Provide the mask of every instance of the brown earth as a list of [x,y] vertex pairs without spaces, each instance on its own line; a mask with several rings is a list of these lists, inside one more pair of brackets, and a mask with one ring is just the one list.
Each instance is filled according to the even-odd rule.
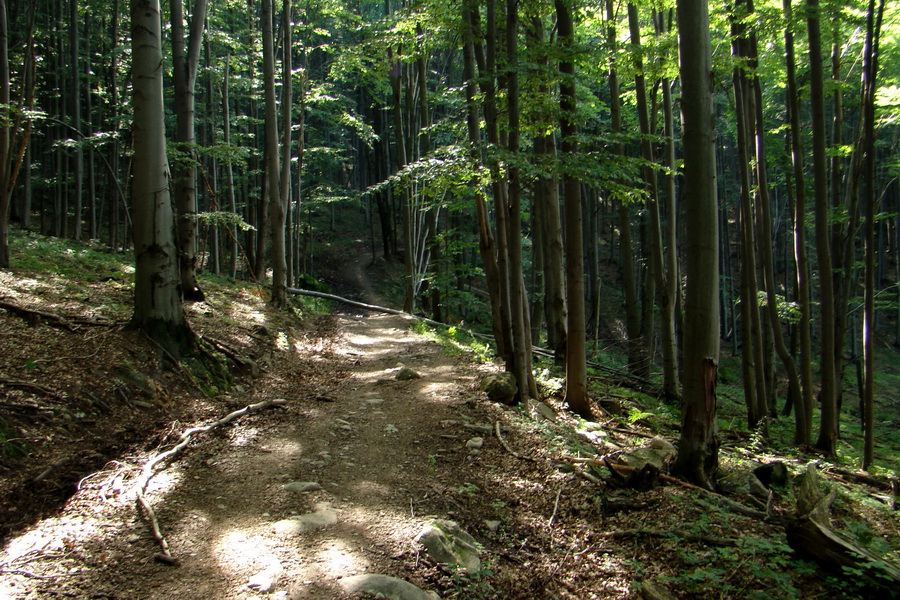
[[[240,377],[231,391],[206,397],[183,369],[164,370],[145,340],[120,326],[124,313],[106,309],[116,294],[127,312],[127,285],[95,289],[95,306],[68,297],[50,282],[0,273],[3,301],[59,314],[119,318],[121,322],[65,328],[0,310],[5,352],[0,357],[4,420],[30,448],[28,456],[3,456],[1,465],[5,485],[0,497],[4,543],[0,558],[0,598],[224,599],[281,598],[320,600],[342,597],[336,579],[352,574],[381,573],[403,578],[446,599],[605,599],[638,597],[632,581],[670,577],[669,586],[685,598],[742,598],[770,593],[773,579],[759,576],[759,570],[775,564],[772,578],[794,569],[784,557],[780,526],[722,511],[682,486],[659,487],[643,492],[589,482],[561,462],[575,447],[590,455],[642,445],[648,435],[620,420],[606,419],[607,437],[595,447],[573,432],[577,424],[551,397],[549,403],[561,412],[558,421],[533,421],[523,410],[490,404],[477,389],[477,379],[497,366],[476,364],[411,331],[411,318],[341,311],[332,316],[298,318],[271,311],[254,291],[210,293],[211,301],[190,306],[189,316],[195,330],[255,360],[263,370],[258,378]],[[276,398],[287,402],[195,437],[185,451],[154,476],[146,493],[178,565],[157,561],[160,548],[135,506],[134,484],[141,467],[156,453],[169,449],[188,427],[211,423],[242,406]],[[432,562],[413,538],[429,518],[455,519],[480,542],[487,570],[477,578]],[[363,257],[334,269],[334,277],[355,283],[364,301],[381,302],[371,283],[375,276]],[[153,403],[110,373],[124,363],[151,376],[161,391]],[[279,530],[281,520],[319,510],[335,521],[314,531],[291,535]],[[803,588],[773,595],[822,594],[821,577],[813,572],[797,577]],[[255,575],[279,574],[269,595],[248,586]],[[733,549],[750,538],[764,541],[753,560]],[[289,482],[316,482],[322,489],[306,492],[286,491]],[[405,382],[394,379],[401,363],[422,376]],[[494,435],[477,430],[500,422],[507,447]],[[472,454],[465,444],[476,435],[485,438],[481,452]],[[778,499],[775,510],[782,516],[792,510],[787,500]]]

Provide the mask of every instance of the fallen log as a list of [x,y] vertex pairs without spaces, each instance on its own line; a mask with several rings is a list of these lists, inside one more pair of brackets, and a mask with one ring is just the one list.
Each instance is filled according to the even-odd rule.
[[855,577],[859,577],[863,586],[870,592],[878,594],[877,597],[900,598],[900,567],[886,561],[881,557],[842,534],[812,518],[807,517],[794,520],[787,528],[787,542],[802,557],[813,560],[826,568],[829,572],[840,573],[845,569],[852,569]]

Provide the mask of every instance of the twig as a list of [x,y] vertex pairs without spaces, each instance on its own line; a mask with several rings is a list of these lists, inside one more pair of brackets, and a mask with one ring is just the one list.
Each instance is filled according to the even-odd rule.
[[239,418],[253,412],[276,406],[284,405],[287,401],[281,399],[265,401],[244,407],[227,415],[221,419],[205,426],[194,427],[182,433],[177,444],[169,450],[158,454],[145,464],[135,484],[136,492],[136,502],[140,513],[142,510],[151,528],[152,533],[162,549],[162,553],[155,556],[159,561],[169,564],[177,564],[177,560],[171,553],[167,542],[161,532],[155,512],[145,496],[146,489],[158,466],[164,462],[176,456],[185,449],[194,435],[207,432],[212,429],[226,425]]
[[604,538],[621,540],[644,536],[658,538],[679,538],[686,541],[703,543],[709,545],[726,547],[736,545],[737,541],[733,539],[710,536],[674,531],[663,531],[655,530],[636,529],[632,530],[619,530],[601,533],[599,535]]
[[501,430],[499,421],[495,421],[495,433],[498,439],[506,450],[513,456],[519,459],[534,462],[536,462],[536,459],[529,457],[524,456],[514,451],[502,436],[501,434]]
[[554,507],[552,514],[548,522],[548,528],[553,528],[553,523],[556,517],[558,511],[561,492],[562,492],[562,488],[560,488],[556,495]]
[[55,578],[59,576],[43,576],[37,575],[28,571],[18,569],[14,569],[8,570],[4,569],[0,570],[0,574],[15,574],[24,576],[30,578],[44,580],[49,580]]

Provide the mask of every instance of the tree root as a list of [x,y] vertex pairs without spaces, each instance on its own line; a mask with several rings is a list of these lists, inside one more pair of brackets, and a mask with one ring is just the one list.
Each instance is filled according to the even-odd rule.
[[77,317],[67,317],[42,311],[27,308],[8,302],[0,301],[0,308],[16,314],[33,326],[37,325],[44,322],[51,326],[63,329],[70,332],[76,332],[79,325],[112,327],[120,324],[114,321],[98,320],[94,320]]
[[228,424],[237,419],[253,412],[286,404],[286,399],[270,400],[247,406],[242,409],[235,411],[208,425],[191,428],[183,433],[174,447],[151,458],[144,466],[135,484],[137,509],[147,520],[152,532],[162,551],[154,557],[159,561],[171,565],[178,565],[178,560],[171,553],[167,542],[160,529],[156,514],[146,497],[146,490],[151,478],[159,471],[158,466],[181,453],[187,446],[194,435],[207,432],[211,430]]

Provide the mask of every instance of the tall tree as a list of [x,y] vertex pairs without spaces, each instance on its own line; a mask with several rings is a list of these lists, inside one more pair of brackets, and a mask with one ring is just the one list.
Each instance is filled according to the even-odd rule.
[[566,255],[566,288],[568,308],[566,359],[566,386],[565,401],[572,411],[586,419],[592,419],[592,413],[587,387],[583,241],[581,183],[574,173],[574,156],[578,149],[577,133],[575,65],[571,55],[574,43],[574,26],[571,6],[564,0],[555,0],[559,41],[563,52],[559,67],[561,76],[560,85],[560,126],[562,159],[564,166],[563,177]]
[[864,171],[863,176],[866,210],[865,245],[864,323],[863,332],[864,383],[862,404],[863,410],[864,445],[862,468],[867,471],[874,461],[874,423],[875,386],[874,377],[875,362],[874,349],[875,325],[875,272],[876,268],[875,225],[877,206],[875,155],[875,100],[878,71],[878,51],[881,25],[884,9],[884,0],[880,0],[876,11],[875,0],[869,0],[867,13],[866,38],[863,56],[864,60],[862,90]]
[[273,270],[273,280],[271,302],[278,307],[286,304],[286,270],[284,240],[284,231],[285,215],[281,200],[279,169],[279,147],[277,117],[277,105],[275,91],[275,55],[273,17],[273,0],[263,0],[262,5],[261,21],[263,48],[263,72],[265,115],[265,185],[271,234],[271,255]]
[[189,38],[185,44],[185,33],[183,0],[170,0],[173,65],[173,80],[175,89],[176,139],[182,158],[176,162],[173,190],[177,214],[179,262],[183,293],[186,300],[204,300],[204,295],[197,282],[196,275],[198,263],[196,246],[197,224],[196,164],[197,160],[195,122],[195,87],[207,10],[207,0],[196,0],[190,22]]
[[682,409],[682,424],[676,470],[696,484],[707,489],[715,487],[714,475],[718,465],[717,407],[716,392],[719,355],[718,270],[718,225],[715,156],[715,133],[712,105],[712,79],[708,0],[677,0],[676,7],[679,36],[684,158],[684,180],[686,225],[685,254],[686,265],[685,330],[691,333],[685,338],[682,371],[683,392]]
[[8,236],[11,190],[12,185],[11,176],[12,169],[10,152],[11,128],[5,126],[11,119],[10,94],[10,78],[8,54],[8,44],[7,11],[6,0],[0,0],[0,118],[4,126],[0,127],[0,268],[9,268],[10,262]]
[[172,205],[169,190],[170,175],[166,154],[163,96],[163,67],[159,0],[131,0],[131,17],[133,101],[133,166],[132,195],[134,228],[133,232],[136,264],[135,273],[133,324],[159,343],[172,357],[178,358],[190,337],[190,332],[183,315]]
[[824,73],[820,25],[821,15],[819,0],[806,0],[809,56],[810,104],[811,109],[813,170],[815,202],[815,233],[820,295],[820,314],[821,330],[820,355],[821,389],[820,393],[821,415],[820,428],[816,446],[831,456],[835,453],[837,433],[837,375],[835,371],[835,301],[832,274],[831,232],[827,169],[827,153],[825,123],[825,108]]

